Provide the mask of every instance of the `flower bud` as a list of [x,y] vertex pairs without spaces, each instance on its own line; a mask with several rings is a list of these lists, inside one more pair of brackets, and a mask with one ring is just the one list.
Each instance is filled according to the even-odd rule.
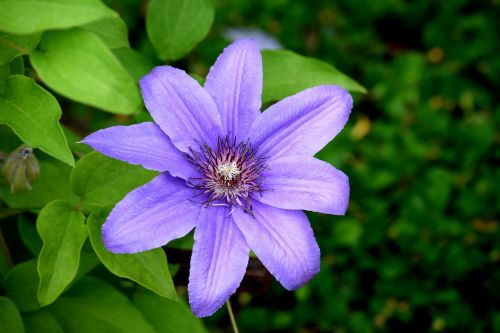
[[10,189],[12,193],[30,191],[32,182],[36,180],[40,173],[39,165],[38,161],[33,153],[33,148],[23,144],[16,149],[7,157],[2,169],[2,173],[10,185]]

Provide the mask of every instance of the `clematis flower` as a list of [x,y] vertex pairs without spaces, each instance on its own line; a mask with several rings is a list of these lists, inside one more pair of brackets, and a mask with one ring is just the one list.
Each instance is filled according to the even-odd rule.
[[212,315],[235,292],[246,272],[250,249],[286,289],[293,290],[308,282],[320,269],[320,251],[309,222],[303,210],[340,215],[346,213],[349,197],[349,182],[345,174],[313,156],[339,133],[347,121],[352,107],[352,97],[343,89],[336,86],[320,86],[304,90],[273,105],[261,114],[262,62],[258,46],[253,40],[239,40],[227,47],[210,70],[204,88],[183,71],[169,66],[157,67],[139,81],[144,102],[154,121],[127,126],[117,126],[101,130],[86,137],[83,142],[105,155],[161,172],[155,179],[131,192],[114,207],[102,228],[103,242],[108,250],[115,253],[133,253],[160,247],[177,238],[182,237],[195,228],[188,287],[190,304],[194,314],[200,317]]

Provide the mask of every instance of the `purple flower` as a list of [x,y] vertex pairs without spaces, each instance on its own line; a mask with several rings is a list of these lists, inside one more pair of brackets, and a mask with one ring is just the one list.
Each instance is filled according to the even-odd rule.
[[102,229],[104,244],[109,251],[117,253],[133,253],[163,246],[171,240],[184,236],[196,226],[189,280],[189,301],[193,311],[199,317],[212,315],[235,292],[245,273],[250,250],[254,252],[268,269],[286,289],[293,290],[303,285],[319,271],[320,252],[304,210],[340,215],[344,214],[348,206],[349,184],[345,174],[313,156],[339,133],[347,121],[352,107],[352,98],[344,89],[334,86],[319,86],[302,91],[273,105],[261,114],[262,62],[258,46],[251,40],[238,40],[226,48],[210,71],[203,87],[183,71],[169,66],[156,67],[140,81],[144,102],[154,121],[127,126],[115,126],[89,135],[82,141],[105,155],[161,172],[155,179],[131,192],[114,207]]

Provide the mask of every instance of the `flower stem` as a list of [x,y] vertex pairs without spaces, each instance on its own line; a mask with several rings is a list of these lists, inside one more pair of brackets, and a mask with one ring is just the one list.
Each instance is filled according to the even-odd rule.
[[231,305],[229,299],[228,301],[227,299],[226,304],[228,311],[231,323],[233,330],[234,333],[239,333],[239,331],[236,322]]

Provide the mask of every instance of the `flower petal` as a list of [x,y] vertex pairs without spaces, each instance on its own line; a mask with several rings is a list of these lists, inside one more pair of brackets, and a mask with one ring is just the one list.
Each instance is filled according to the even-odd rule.
[[228,46],[218,58],[216,62],[210,70],[204,86],[206,90],[212,97],[217,106],[221,116],[223,134],[231,134],[244,141],[249,128],[253,122],[260,114],[262,87],[263,81],[262,64],[262,60],[258,44],[254,41],[250,39],[243,39],[235,42]]
[[195,241],[192,254],[188,289],[189,293],[189,301],[194,314],[199,317],[210,316],[221,307],[224,303],[236,290],[244,276],[248,262],[249,254],[249,249],[241,233],[228,213],[229,209],[218,207],[208,207],[201,210],[194,236]]
[[323,213],[339,215],[345,214],[348,206],[350,193],[348,177],[342,172],[338,170],[328,163],[312,157],[306,156],[294,156],[290,157],[284,157],[270,161],[267,169],[263,171],[264,180],[263,185],[264,190],[261,196],[256,196],[255,199],[268,205],[285,209],[302,210],[308,210]]
[[234,221],[243,234],[249,246],[266,267],[286,289],[292,290],[301,286],[311,279],[320,269],[320,251],[307,217],[302,211],[286,210],[268,206],[258,202],[254,202],[253,207],[254,217],[237,208],[232,214]]
[[259,154],[273,158],[288,155],[314,155],[337,135],[344,126],[348,119],[352,106],[352,98],[346,90],[336,86],[319,86],[305,90],[284,99],[268,108],[253,124],[250,131],[252,143],[259,148]]
[[216,106],[209,94],[192,78],[183,71],[169,66],[160,66],[155,68],[139,81],[145,105],[155,121],[168,136],[176,147],[182,151],[189,152],[189,148],[198,149],[200,144],[214,145],[220,132],[221,122]]
[[161,172],[168,171],[174,176],[185,178],[192,177],[195,171],[192,165],[184,158],[183,153],[174,147],[170,140],[162,130],[155,124],[151,122],[137,124],[128,126],[115,126],[98,131],[84,138],[81,142],[90,146],[104,155],[127,162],[131,164],[139,164],[148,169]]
[[166,173],[162,173],[150,182],[136,189],[128,194],[114,207],[102,229],[104,244],[109,251],[116,253],[134,253],[160,247],[172,240],[184,236],[195,226],[198,214],[202,206],[191,201],[193,194],[192,189],[188,188],[183,180],[172,177]]

